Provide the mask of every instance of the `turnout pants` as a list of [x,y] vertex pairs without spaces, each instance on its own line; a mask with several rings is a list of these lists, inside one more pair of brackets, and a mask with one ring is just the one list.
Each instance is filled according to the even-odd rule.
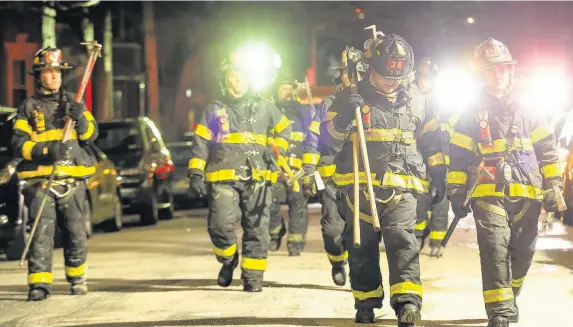
[[237,239],[235,231],[236,225],[240,222],[243,230],[242,243],[242,257],[241,264],[243,280],[256,279],[262,279],[267,266],[267,256],[269,244],[268,230],[269,226],[269,208],[271,200],[270,188],[265,183],[257,183],[237,181],[230,183],[214,183],[210,185],[208,223],[208,230],[217,260],[222,263],[231,263],[237,254]]
[[308,228],[308,211],[307,200],[303,194],[302,189],[298,192],[293,192],[291,188],[282,183],[276,183],[273,187],[273,199],[270,212],[270,234],[273,239],[282,237],[285,233],[285,223],[280,211],[280,203],[279,196],[281,187],[285,189],[286,195],[286,200],[288,207],[288,225],[287,248],[298,247],[302,250],[304,246],[306,235]]
[[[39,222],[31,243],[28,259],[28,283],[30,288],[41,288],[50,293],[53,279],[52,270],[52,257],[56,224],[61,232],[65,263],[65,271],[67,282],[76,283],[85,281],[87,249],[87,239],[84,208],[86,197],[86,189],[85,182],[75,182],[75,191],[66,197],[58,198],[52,192],[42,189],[39,184],[27,186],[24,190],[24,200],[28,210],[28,226],[32,225],[39,211],[41,203],[47,191],[47,199],[41,214]],[[53,188],[60,193],[64,193],[64,187],[57,186]]]
[[421,308],[423,292],[420,277],[418,246],[414,232],[416,213],[417,199],[410,193],[403,193],[398,203],[392,208],[385,210],[381,204],[377,203],[381,228],[381,232],[375,232],[372,225],[372,217],[370,213],[370,206],[363,192],[360,193],[360,217],[361,247],[355,248],[353,244],[353,230],[354,226],[353,215],[355,208],[352,202],[353,193],[351,188],[347,194],[338,200],[339,212],[346,222],[346,228],[344,234],[345,245],[349,255],[350,278],[352,292],[355,299],[355,308],[381,308],[384,296],[380,266],[380,257],[379,244],[383,234],[389,268],[390,296],[390,303],[393,309],[397,311],[401,303],[410,302]]
[[429,243],[431,247],[438,247],[445,236],[448,228],[448,223],[449,201],[446,197],[439,203],[432,205],[430,195],[426,194],[418,196],[416,213],[417,217],[415,228],[415,234],[418,239],[422,239],[422,248],[426,238],[429,236]]
[[525,199],[518,200],[513,203],[500,198],[485,198],[476,200],[472,204],[473,214],[476,224],[482,274],[483,294],[486,311],[489,318],[496,316],[511,316],[515,314],[514,299],[520,292],[527,273],[531,265],[537,238],[538,219],[540,214],[542,205],[540,201]]
[[336,188],[331,184],[327,184],[326,186],[330,191],[323,190],[319,194],[322,206],[322,215],[321,219],[322,233],[324,243],[324,247],[330,262],[334,266],[339,268],[347,264],[348,254],[345,246],[343,237],[345,226],[345,222],[339,214],[336,201]]

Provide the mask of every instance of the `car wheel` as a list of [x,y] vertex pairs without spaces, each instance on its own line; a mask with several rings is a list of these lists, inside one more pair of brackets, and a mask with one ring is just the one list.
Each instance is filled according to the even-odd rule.
[[140,220],[143,225],[156,225],[159,220],[159,213],[157,195],[153,192],[151,196],[150,203],[143,204],[140,213]]
[[121,230],[122,228],[122,215],[123,215],[121,202],[120,198],[116,194],[115,198],[114,211],[114,215],[112,219],[109,219],[104,222],[103,221],[102,227],[105,232],[116,232]]
[[165,196],[164,195],[165,200],[164,204],[166,205],[168,204],[169,206],[165,208],[160,209],[159,214],[159,218],[164,220],[171,219],[174,217],[174,198],[172,193],[171,190],[167,190]]
[[28,216],[28,212],[26,207],[21,203],[21,209],[20,214],[22,218],[21,226],[16,227],[15,235],[15,239],[11,241],[6,249],[6,254],[7,260],[13,261],[14,260],[20,260],[25,247],[27,241],[29,237],[25,227],[27,223]]

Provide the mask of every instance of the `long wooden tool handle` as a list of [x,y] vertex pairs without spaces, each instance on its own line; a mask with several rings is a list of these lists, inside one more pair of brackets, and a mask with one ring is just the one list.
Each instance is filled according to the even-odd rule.
[[91,46],[92,48],[84,71],[82,77],[80,84],[76,93],[75,101],[79,103],[82,99],[88,82],[91,76],[96,60],[100,53],[102,46],[95,41],[91,42],[81,44],[84,45]]
[[361,239],[359,209],[360,208],[359,203],[360,188],[359,179],[359,161],[358,163],[359,153],[358,137],[355,133],[352,136],[353,160],[353,170],[354,182],[353,186],[354,214],[353,220],[354,222],[353,226],[354,240],[354,247],[356,248],[360,247],[361,243]]
[[375,231],[380,231],[380,223],[378,218],[378,214],[376,206],[376,198],[374,193],[368,154],[367,149],[365,138],[364,127],[362,122],[362,118],[361,111],[360,107],[355,107],[355,117],[357,122],[358,138],[360,145],[364,168],[366,177],[371,213],[373,220],[373,227]]

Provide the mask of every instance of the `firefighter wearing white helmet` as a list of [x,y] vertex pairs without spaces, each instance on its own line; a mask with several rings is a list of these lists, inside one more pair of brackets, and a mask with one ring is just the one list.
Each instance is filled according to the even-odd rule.
[[[340,64],[331,68],[335,73],[333,77],[336,92],[324,99],[311,124],[305,140],[305,153],[303,157],[303,166],[308,176],[317,170],[325,185],[325,190],[319,192],[322,208],[321,224],[325,251],[332,266],[331,275],[335,284],[339,286],[346,285],[346,268],[348,256],[342,235],[346,224],[338,212],[335,195],[337,190],[331,179],[335,171],[334,156],[340,151],[341,147],[330,148],[325,145],[320,135],[321,124],[328,124],[330,107],[334,100],[337,93],[347,88],[350,84],[348,73],[348,59],[356,61],[355,67],[360,80],[366,71],[363,52],[354,48],[342,50]],[[316,195],[316,185],[311,177],[304,180],[303,188],[308,196]]]
[[[537,235],[538,219],[543,205],[548,213],[564,209],[564,203],[559,202],[562,180],[555,139],[542,114],[546,108],[536,108],[539,113],[528,111],[524,104],[519,102],[519,90],[513,77],[516,63],[506,45],[497,40],[490,38],[478,46],[475,55],[475,65],[484,83],[484,88],[461,115],[451,138],[450,151],[450,170],[448,174],[448,193],[455,216],[464,218],[472,210],[476,223],[482,273],[483,296],[488,319],[488,327],[507,327],[510,322],[517,322],[519,317],[516,299],[520,292],[533,258]],[[470,176],[467,169],[471,166],[482,167],[492,175]],[[474,180],[478,183],[467,208],[463,205],[466,195]]]
[[267,143],[268,137],[273,137],[278,149],[283,153],[287,151],[291,129],[289,120],[270,102],[249,91],[248,74],[245,64],[246,58],[240,52],[221,64],[223,96],[207,106],[195,127],[192,154],[189,164],[190,189],[196,194],[205,196],[209,198],[208,229],[216,258],[222,265],[216,282],[222,287],[227,287],[232,283],[234,269],[239,265],[239,252],[235,230],[237,222],[241,222],[243,229],[241,266],[244,291],[251,292],[262,292],[263,276],[267,266],[267,255],[269,244],[269,210],[271,202],[270,184],[277,178],[270,152]]
[[[339,93],[330,108],[331,120],[321,126],[320,134],[328,147],[342,147],[334,161],[336,168],[332,178],[339,190],[337,201],[340,214],[346,222],[344,237],[349,259],[351,287],[354,295],[356,312],[355,321],[359,323],[373,323],[375,319],[374,309],[382,307],[384,294],[389,294],[391,307],[395,310],[399,327],[414,326],[419,319],[423,293],[420,277],[418,246],[414,233],[416,218],[416,196],[430,193],[434,203],[442,201],[445,191],[445,179],[446,167],[440,139],[440,127],[436,118],[428,108],[423,94],[419,89],[409,87],[411,76],[414,70],[414,56],[410,45],[397,35],[386,35],[371,43],[371,47],[365,51],[369,68],[364,79],[357,84],[358,94],[354,94],[348,89]],[[361,196],[359,208],[353,202],[353,146],[349,136],[357,132],[353,124],[355,108],[360,106],[364,111],[366,104],[371,108],[370,127],[366,140],[376,199],[367,199],[364,192],[360,192]],[[379,262],[379,243],[383,235],[389,268],[390,291],[384,292]],[[360,210],[361,247],[353,247],[353,210]],[[380,218],[381,232],[374,231],[369,200],[376,200]],[[360,187],[365,188],[366,180],[362,164],[360,170]]]

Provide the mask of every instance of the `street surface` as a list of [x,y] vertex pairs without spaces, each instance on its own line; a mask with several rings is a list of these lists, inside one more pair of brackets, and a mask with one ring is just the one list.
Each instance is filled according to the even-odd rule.
[[[320,231],[318,205],[313,205],[306,250],[301,257],[288,257],[284,242],[278,253],[270,253],[263,293],[243,293],[239,268],[235,272],[233,285],[225,289],[217,286],[216,279],[220,265],[214,257],[206,230],[205,209],[178,212],[176,219],[150,227],[133,226],[112,234],[97,233],[89,242],[88,259],[88,282],[90,293],[85,296],[73,297],[68,295],[68,285],[65,280],[62,249],[55,250],[54,270],[54,294],[45,302],[27,302],[26,269],[19,267],[17,262],[0,261],[0,327],[48,327],[79,326],[88,327],[209,326],[355,326],[353,300],[349,286],[336,287],[331,280],[329,263],[324,252]],[[418,326],[486,326],[486,318],[482,300],[479,258],[472,218],[462,220],[442,259],[429,258],[427,245],[421,257],[422,276],[424,291],[423,322]],[[556,224],[550,234],[541,232],[536,255],[519,301],[521,321],[513,327],[573,326],[573,230]],[[383,309],[375,311],[378,323],[364,326],[396,326],[396,320],[386,298]],[[385,288],[388,292],[386,259],[383,253],[381,257]]]

